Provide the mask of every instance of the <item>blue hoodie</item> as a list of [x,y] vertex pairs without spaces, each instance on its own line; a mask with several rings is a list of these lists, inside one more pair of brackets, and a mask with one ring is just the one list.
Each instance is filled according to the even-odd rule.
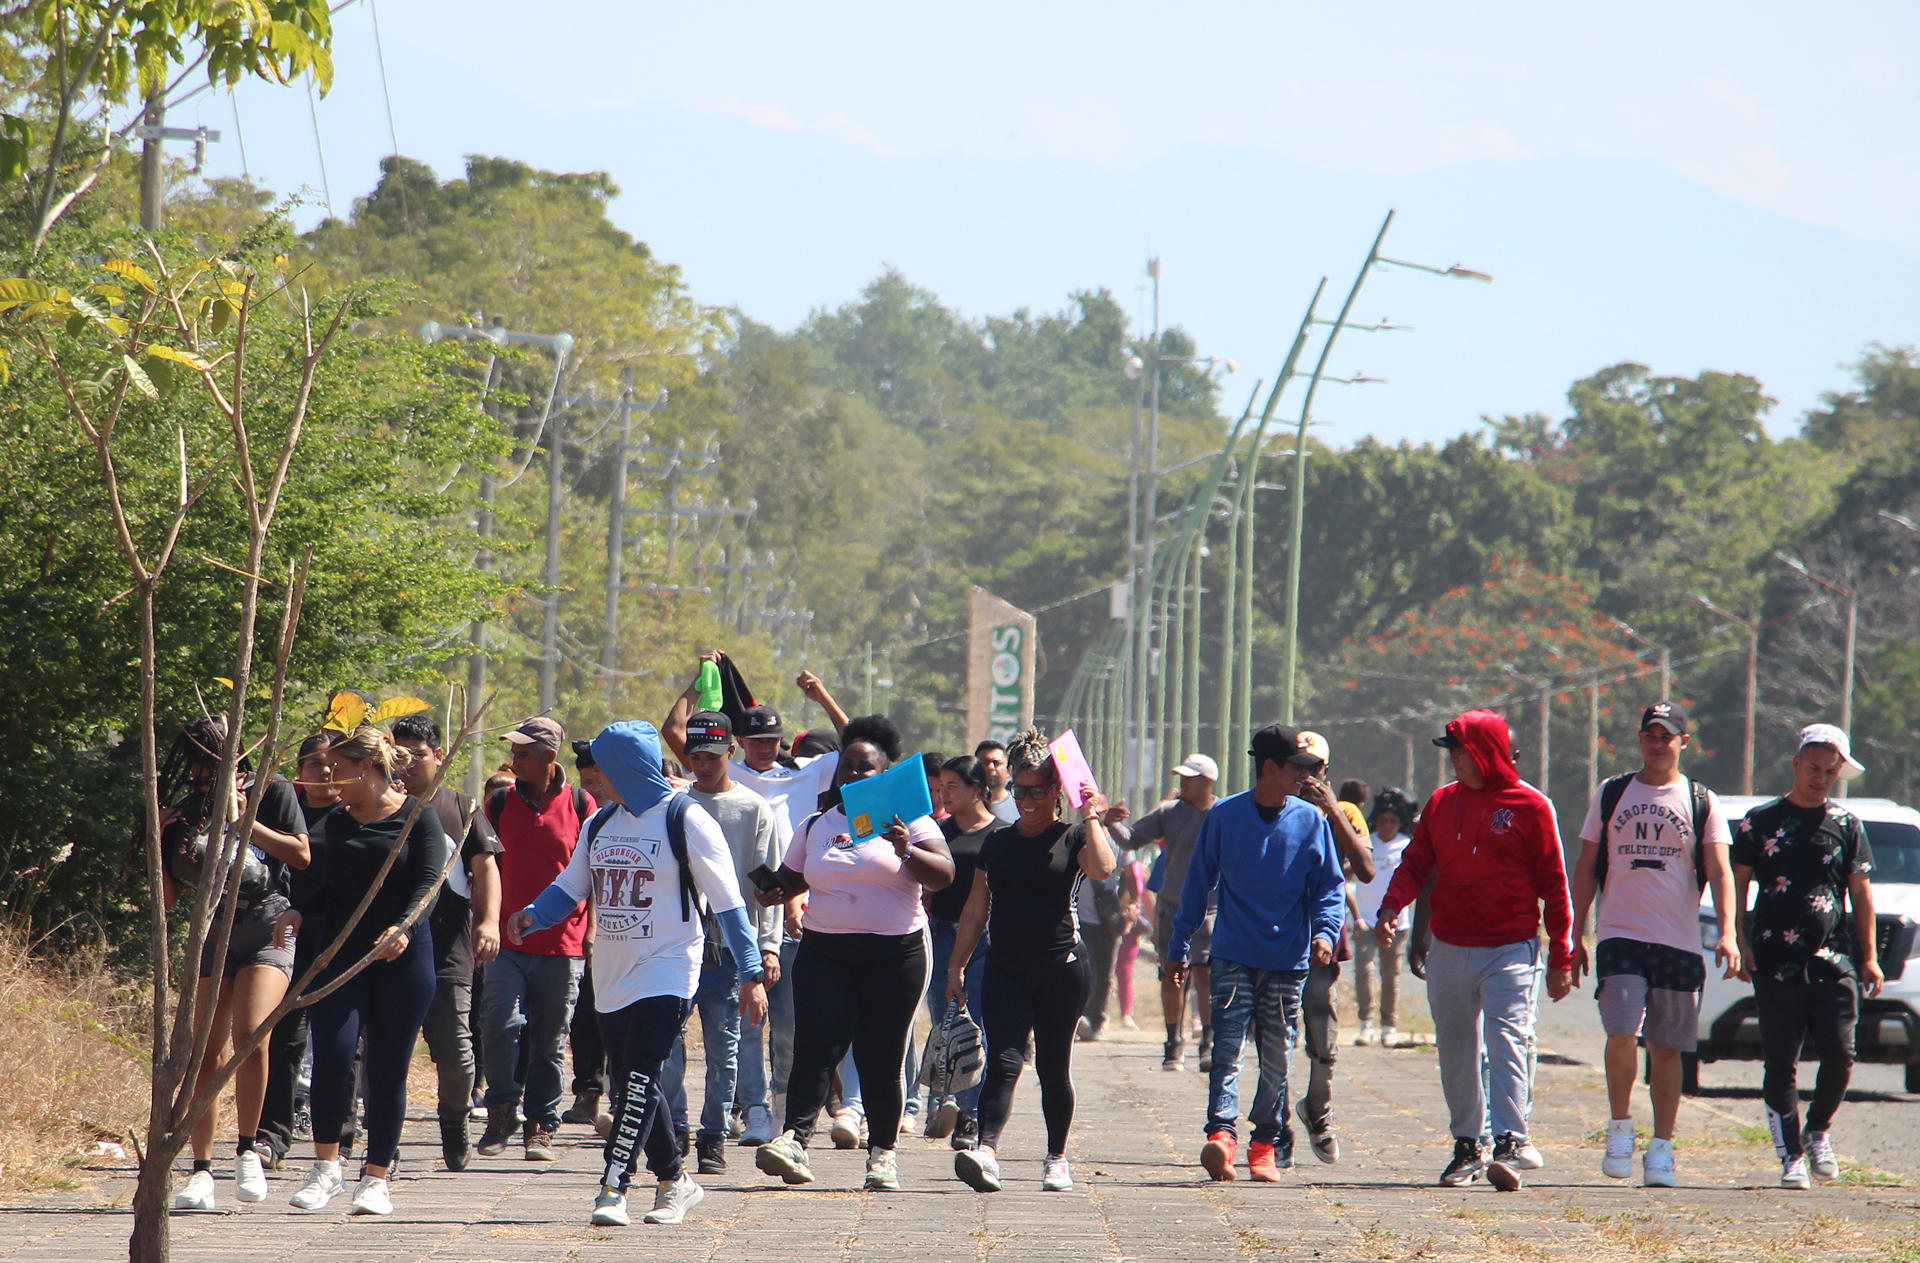
[[[664,774],[659,732],[647,721],[621,721],[607,727],[592,742],[593,759],[621,799],[619,804],[636,817],[677,793]],[[763,975],[764,967],[753,928],[744,907],[715,911],[715,917],[738,968],[738,981],[743,984]],[[557,884],[551,885],[531,904],[534,931],[545,929],[571,915],[580,903]]]
[[1219,898],[1211,949],[1214,956],[1261,970],[1305,970],[1315,937],[1337,944],[1344,917],[1345,883],[1329,825],[1317,807],[1291,795],[1271,823],[1262,818],[1250,790],[1217,801],[1202,824],[1174,920],[1167,959],[1183,963],[1217,883]]

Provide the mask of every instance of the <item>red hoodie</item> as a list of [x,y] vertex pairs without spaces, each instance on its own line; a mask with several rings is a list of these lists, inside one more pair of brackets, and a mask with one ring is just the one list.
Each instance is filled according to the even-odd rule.
[[1535,937],[1544,905],[1551,969],[1572,969],[1571,908],[1559,831],[1552,805],[1542,793],[1521,781],[1512,756],[1509,729],[1502,715],[1484,709],[1467,711],[1445,729],[1464,743],[1484,780],[1484,789],[1472,789],[1457,781],[1441,787],[1429,799],[1382,902],[1378,919],[1388,922],[1424,891],[1430,874],[1438,873],[1432,899],[1432,934],[1442,942],[1465,947],[1503,946]]

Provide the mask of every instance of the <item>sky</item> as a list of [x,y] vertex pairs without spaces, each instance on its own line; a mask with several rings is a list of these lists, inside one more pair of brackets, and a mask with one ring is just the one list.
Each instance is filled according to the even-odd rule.
[[1749,372],[1779,401],[1770,428],[1789,432],[1870,343],[1920,344],[1920,5],[1620,2],[1606,6],[1230,3],[979,2],[963,8],[866,4],[667,6],[556,0],[542,6],[354,1],[335,15],[336,82],[326,98],[262,83],[203,93],[174,109],[170,125],[220,128],[207,173],[247,173],[280,192],[313,189],[300,221],[349,211],[394,146],[452,178],[470,152],[509,156],[552,170],[608,170],[622,190],[611,217],[682,270],[694,296],[784,328],[845,301],[888,265],[971,316],[1064,307],[1073,291],[1107,288],[1147,327],[1146,257],[1162,259],[1161,315],[1237,365],[1222,391],[1232,409],[1282,358],[1319,276],[1331,278],[1320,315],[1332,315],[1389,208],[1388,256],[1491,272],[1492,286],[1385,268],[1369,276],[1352,318],[1414,325],[1413,333],[1343,333],[1328,369],[1387,378],[1386,384],[1322,391],[1313,418],[1327,439],[1437,440],[1473,428],[1481,415],[1562,410],[1570,382],[1623,359],[1666,373]]

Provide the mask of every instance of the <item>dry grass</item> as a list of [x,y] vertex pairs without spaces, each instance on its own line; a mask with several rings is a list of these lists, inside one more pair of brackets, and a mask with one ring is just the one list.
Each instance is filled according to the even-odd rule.
[[111,973],[98,958],[35,959],[17,933],[0,929],[0,1190],[37,1189],[71,1186],[75,1171],[102,1139],[120,1144],[133,1153],[132,1135],[145,1132],[149,1080],[144,1031],[147,1011],[143,991]]

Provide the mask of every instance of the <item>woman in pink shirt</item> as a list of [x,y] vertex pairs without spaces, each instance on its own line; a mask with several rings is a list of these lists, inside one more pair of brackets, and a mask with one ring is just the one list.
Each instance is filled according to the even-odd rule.
[[[784,1132],[756,1152],[757,1168],[795,1185],[813,1181],[806,1152],[815,1119],[829,1097],[833,1069],[851,1048],[865,1094],[869,1127],[866,1189],[899,1188],[895,1148],[903,1106],[901,1068],[911,1026],[928,983],[928,953],[922,891],[943,889],[953,878],[953,863],[941,830],[929,817],[893,822],[882,836],[856,843],[839,799],[844,784],[883,772],[900,757],[901,734],[885,716],[871,715],[849,721],[842,733],[842,751],[831,788],[821,797],[820,809],[798,827],[778,876],[790,900],[805,894],[804,932],[792,972],[796,1024]],[[780,895],[762,892],[762,903],[779,902]]]

